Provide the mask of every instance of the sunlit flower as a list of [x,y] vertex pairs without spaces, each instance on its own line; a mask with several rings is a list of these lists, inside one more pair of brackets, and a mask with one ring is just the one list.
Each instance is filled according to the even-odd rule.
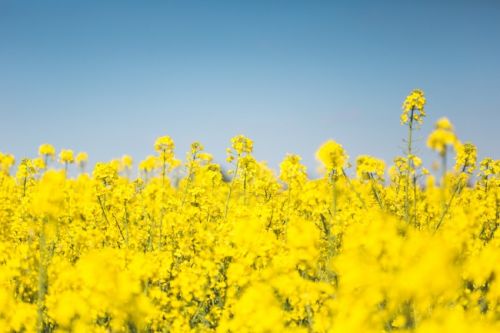
[[328,172],[335,171],[340,172],[347,162],[348,157],[345,151],[341,145],[336,142],[332,140],[328,140],[317,150],[316,155],[316,159],[322,163],[324,167]]
[[401,115],[401,123],[406,124],[411,121],[415,121],[420,124],[422,123],[425,116],[425,112],[424,108],[426,103],[426,99],[423,91],[419,89],[415,89],[407,96],[402,106],[403,112]]
[[74,163],[74,154],[72,150],[66,149],[62,149],[59,155],[59,159],[61,163],[65,164],[69,164]]

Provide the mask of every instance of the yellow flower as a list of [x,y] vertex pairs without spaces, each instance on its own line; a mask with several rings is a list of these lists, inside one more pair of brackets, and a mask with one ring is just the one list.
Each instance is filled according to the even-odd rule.
[[490,157],[488,157],[483,159],[480,163],[480,171],[482,176],[487,177],[491,176],[493,175],[500,176],[500,160],[495,160]]
[[55,154],[55,147],[50,144],[43,144],[39,146],[39,150],[38,151],[41,156],[54,158]]
[[154,147],[157,152],[161,152],[168,153],[173,152],[175,146],[174,142],[170,136],[163,136],[158,138],[157,138],[155,142]]
[[440,154],[444,154],[448,146],[455,146],[459,144],[459,141],[454,132],[453,127],[450,121],[446,118],[441,118],[436,122],[435,129],[429,136],[427,140],[427,146],[432,149],[436,151]]
[[118,168],[116,164],[109,162],[111,163],[104,163],[100,162],[95,165],[95,167],[93,171],[93,177],[98,180],[102,181],[104,185],[110,185],[114,183],[118,178]]
[[437,128],[435,129],[440,129],[448,131],[452,131],[454,130],[453,126],[447,117],[443,117],[439,119],[438,119],[435,126]]
[[231,139],[232,148],[236,153],[238,155],[248,154],[252,153],[253,149],[253,141],[243,135],[239,135],[234,137]]
[[426,114],[424,108],[426,103],[426,99],[423,91],[419,89],[415,89],[407,96],[403,104],[402,109],[403,107],[403,112],[401,116],[401,123],[406,124],[412,121],[415,121],[421,125]]
[[204,150],[204,148],[202,144],[200,142],[196,141],[191,144],[191,154],[196,154]]
[[81,152],[76,155],[76,159],[75,159],[77,164],[82,167],[88,160],[88,154],[85,152]]
[[358,178],[363,179],[369,179],[371,178],[382,179],[384,175],[385,171],[385,161],[366,155],[362,155],[357,157],[356,162],[356,171]]
[[148,156],[147,156],[145,160],[141,161],[139,164],[139,170],[142,171],[146,172],[150,172],[154,170],[157,164],[157,158],[154,156],[150,155]]
[[41,158],[36,158],[32,160],[33,166],[36,168],[34,169],[41,170],[46,168],[46,166],[45,161]]
[[298,155],[288,154],[285,158],[280,165],[280,179],[285,182],[290,186],[292,186],[295,184],[301,184],[305,181],[307,177],[306,172],[307,168],[301,163],[301,157]]
[[121,162],[122,166],[126,169],[130,169],[132,167],[133,163],[133,158],[129,155],[123,155],[121,159]]
[[347,163],[348,157],[342,146],[336,142],[332,140],[328,140],[317,150],[316,155],[316,159],[323,164],[324,168],[329,172],[334,171],[341,172],[344,167]]
[[59,159],[61,163],[68,164],[74,163],[74,154],[72,150],[66,149],[62,149],[59,155]]
[[0,152],[0,171],[7,173],[8,173],[10,169],[15,163],[15,159],[14,155],[10,154],[4,154]]
[[477,158],[477,148],[471,143],[461,144],[457,145],[457,151],[455,169],[456,171],[463,172],[471,173],[475,170],[476,166]]

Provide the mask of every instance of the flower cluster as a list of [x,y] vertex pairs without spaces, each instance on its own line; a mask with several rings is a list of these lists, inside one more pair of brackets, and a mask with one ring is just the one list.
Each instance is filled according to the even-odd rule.
[[448,147],[450,146],[457,147],[460,143],[457,137],[454,132],[453,126],[447,118],[443,117],[438,120],[435,125],[435,129],[429,136],[427,142],[427,146],[432,149],[436,151],[441,155],[445,154]]
[[422,125],[423,119],[426,115],[424,108],[426,103],[426,99],[423,91],[419,89],[415,89],[407,96],[404,102],[402,107],[403,111],[400,118],[402,124],[406,124],[410,122],[416,121],[418,123]]
[[328,173],[335,172],[340,173],[346,165],[348,157],[345,151],[342,146],[338,143],[332,140],[328,140],[317,150],[316,155],[316,159],[321,162],[324,167]]

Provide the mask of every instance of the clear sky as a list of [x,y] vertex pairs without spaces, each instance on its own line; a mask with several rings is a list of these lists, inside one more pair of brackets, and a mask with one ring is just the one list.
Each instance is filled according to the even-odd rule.
[[152,153],[155,137],[168,134],[176,140],[178,156],[184,157],[190,143],[198,139],[221,162],[232,135],[244,134],[255,140],[255,156],[276,168],[286,153],[299,153],[311,170],[315,169],[314,151],[323,141],[332,138],[343,144],[352,158],[360,154],[369,154],[390,160],[401,152],[406,131],[399,123],[402,102],[411,89],[420,87],[426,92],[428,117],[417,135],[419,151],[430,161],[435,157],[425,146],[425,139],[438,117],[448,116],[455,126],[460,139],[476,143],[481,156],[500,158],[500,2],[496,0],[404,1],[150,1],[52,1],[0,0],[0,151],[13,153],[18,157],[36,155],[39,144],[47,142],[61,148],[88,151],[92,162],[114,158],[128,152],[137,161]]

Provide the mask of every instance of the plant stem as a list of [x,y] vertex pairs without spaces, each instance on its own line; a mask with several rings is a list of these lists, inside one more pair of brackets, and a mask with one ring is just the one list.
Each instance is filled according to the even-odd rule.
[[336,214],[337,208],[337,194],[336,187],[335,170],[332,170],[330,173],[330,180],[332,187],[332,221],[333,223]]
[[372,173],[368,173],[368,178],[369,176],[371,188],[375,198],[379,206],[382,210],[384,209],[384,205],[380,197],[380,195],[378,191],[375,186],[375,181],[374,177]]
[[408,224],[410,220],[410,200],[409,195],[410,179],[412,168],[413,167],[411,158],[412,154],[412,148],[413,128],[413,124],[414,112],[415,108],[413,107],[410,113],[408,132],[407,149],[407,157],[406,155],[407,161],[406,179],[405,198],[405,219]]

